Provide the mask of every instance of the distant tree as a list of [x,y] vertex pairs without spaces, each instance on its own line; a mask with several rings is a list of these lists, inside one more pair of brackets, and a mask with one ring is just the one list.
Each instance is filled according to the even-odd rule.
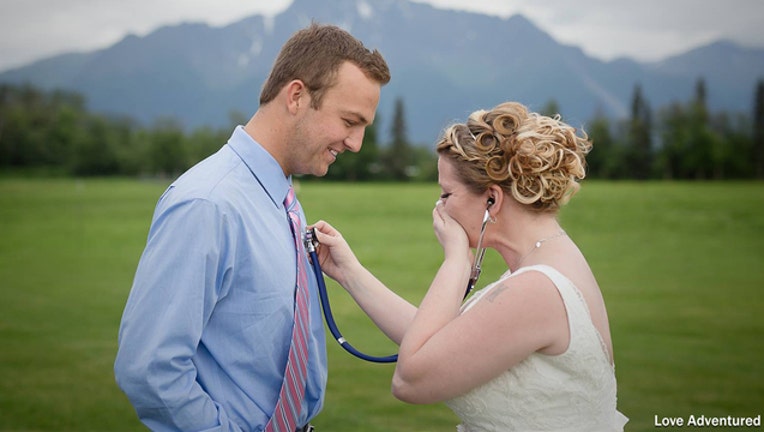
[[662,145],[656,156],[656,169],[664,179],[677,179],[688,178],[692,169],[687,158],[688,149],[690,141],[689,123],[687,110],[680,103],[675,103],[664,108],[659,112],[660,124],[660,134]]
[[[220,148],[230,135],[230,127],[219,129],[204,126],[187,133],[174,118],[159,119],[149,128],[139,127],[133,119],[89,113],[84,98],[76,93],[64,91],[44,91],[29,85],[0,85],[0,169],[62,173],[78,175],[149,175],[174,176]],[[764,80],[759,80],[755,88],[752,115],[709,111],[707,83],[701,78],[696,82],[694,97],[687,103],[676,102],[659,110],[655,119],[639,85],[634,88],[630,117],[624,120],[611,120],[600,114],[593,119],[586,130],[595,146],[587,158],[589,175],[593,177],[646,179],[656,175],[671,179],[764,178]],[[361,153],[344,153],[329,171],[327,178],[362,181],[373,180],[421,181],[436,179],[436,156],[431,148],[414,146],[408,142],[403,99],[395,100],[391,129],[392,141],[386,146],[379,145],[377,124],[367,127]],[[553,116],[560,112],[556,101],[550,100],[541,112]],[[230,118],[233,125],[246,123],[247,117],[232,111]],[[656,133],[652,131],[654,119],[657,126]]]
[[592,143],[593,147],[586,159],[588,167],[588,175],[596,178],[611,179],[616,177],[618,168],[621,164],[620,159],[620,153],[615,141],[611,128],[610,120],[603,113],[597,113],[585,131]]
[[44,92],[29,85],[18,86],[2,85],[0,89],[0,166],[9,167],[47,167],[66,166],[73,151],[74,143],[80,135],[86,115],[83,97],[76,93],[61,91]]
[[698,120],[704,123],[708,122],[708,117],[709,117],[707,105],[707,93],[705,81],[702,77],[696,81],[695,92],[695,96],[694,100],[692,104],[693,108],[696,112],[696,116],[698,117]]
[[413,173],[410,172],[413,162],[412,152],[410,144],[407,137],[407,131],[403,99],[399,97],[395,101],[393,119],[391,127],[391,132],[392,142],[388,148],[385,160],[387,169],[393,180],[402,181],[409,180]]
[[185,136],[179,122],[173,118],[160,118],[155,123],[149,134],[149,141],[148,154],[153,173],[162,176],[174,177],[186,169],[190,166],[188,159],[187,149],[185,145]]
[[708,127],[708,112],[706,104],[706,90],[704,81],[702,78],[697,81],[695,89],[695,97],[690,103],[688,123],[689,129],[689,144],[688,151],[686,156],[690,161],[693,172],[692,177],[699,179],[703,179],[710,178],[714,170],[714,139]]
[[111,151],[114,153],[116,161],[116,169],[103,175],[133,175],[146,174],[148,167],[146,161],[146,147],[145,142],[138,141],[139,132],[140,132],[139,126],[133,118],[127,116],[109,117],[108,121],[110,128]]
[[187,145],[186,149],[186,155],[188,159],[188,165],[193,165],[216,152],[226,143],[230,134],[230,130],[224,129],[215,129],[208,126],[205,126],[194,129],[191,133],[185,140]]
[[764,178],[764,80],[759,80],[756,87],[753,115],[753,134],[752,153],[754,164],[755,177],[760,179]]
[[724,143],[719,133],[711,127],[709,111],[707,105],[707,93],[704,78],[699,78],[696,84],[694,99],[690,102],[688,123],[689,129],[689,145],[687,151],[687,157],[692,168],[692,177],[698,179],[720,179],[724,177],[725,160],[728,156],[729,146]]
[[379,143],[378,125],[381,117],[377,115],[374,122],[366,128],[362,147],[360,151],[352,155],[357,161],[356,165],[357,173],[358,180],[374,180],[379,178],[382,169],[381,153]]
[[230,130],[233,130],[237,126],[244,125],[248,122],[249,118],[245,114],[238,110],[232,110],[228,112],[229,127],[227,133],[230,133]]
[[69,163],[78,140],[80,140],[89,115],[86,111],[84,97],[79,94],[55,90],[50,95],[48,106],[49,111],[45,114],[47,119],[45,125],[41,127],[45,136],[45,148],[40,157],[40,162],[48,166],[64,166]]
[[325,179],[336,180],[366,181],[379,179],[381,169],[380,152],[378,142],[377,124],[381,116],[377,115],[374,122],[366,128],[364,135],[362,146],[360,151],[356,153],[346,151],[340,155],[337,160],[331,165],[328,173]]
[[416,171],[411,179],[418,181],[432,181],[437,182],[438,178],[437,163],[437,154],[429,147],[419,146],[421,147],[414,146],[413,149]]
[[0,89],[0,165],[9,168],[29,165],[35,162],[35,155],[38,144],[39,129],[35,130],[37,124],[41,124],[45,121],[41,116],[42,110],[42,94],[36,89],[29,86],[18,87],[3,85]]
[[634,89],[631,107],[631,115],[627,132],[625,155],[625,164],[624,168],[628,177],[642,180],[650,177],[652,165],[652,128],[651,111],[649,106],[642,93],[641,85],[637,84]]
[[751,134],[752,124],[750,117],[742,113],[732,114],[723,112],[713,116],[711,120],[712,128],[715,132],[723,150],[723,154],[721,170],[724,178],[754,178],[754,160],[751,156],[753,147]]
[[110,119],[104,116],[90,116],[87,120],[83,135],[77,140],[72,161],[71,170],[73,174],[80,176],[100,176],[113,174],[119,171],[117,149],[120,145],[120,135],[118,130]]
[[554,117],[557,115],[561,115],[561,111],[558,102],[554,99],[550,99],[543,107],[539,113],[546,116],[550,117]]

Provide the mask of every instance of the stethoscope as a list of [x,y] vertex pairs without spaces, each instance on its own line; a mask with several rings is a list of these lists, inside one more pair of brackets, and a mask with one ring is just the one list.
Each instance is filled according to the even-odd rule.
[[[315,228],[306,231],[304,241],[306,250],[310,259],[311,264],[316,277],[321,305],[328,328],[337,342],[347,351],[351,354],[359,358],[370,362],[381,363],[392,363],[396,362],[398,358],[397,354],[381,357],[373,356],[362,353],[352,346],[342,335],[337,326],[333,316],[322,271],[316,251],[319,242],[315,233]],[[482,222],[481,230],[471,271],[469,280],[465,291],[464,300],[474,288],[478,280],[482,270],[482,262],[485,255],[485,249],[482,245],[483,239],[487,224],[490,219],[490,215],[488,210],[486,210]],[[489,205],[493,204],[491,199]]]

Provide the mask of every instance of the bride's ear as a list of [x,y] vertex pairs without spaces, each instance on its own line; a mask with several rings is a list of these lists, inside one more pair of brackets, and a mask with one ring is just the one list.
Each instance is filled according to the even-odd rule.
[[501,212],[502,207],[504,198],[504,193],[502,189],[497,185],[491,185],[487,191],[487,209],[492,218],[495,218],[497,214]]

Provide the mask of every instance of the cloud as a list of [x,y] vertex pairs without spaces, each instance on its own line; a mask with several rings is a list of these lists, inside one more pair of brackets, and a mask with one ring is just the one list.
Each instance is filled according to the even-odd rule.
[[660,0],[643,0],[639,2],[612,2],[601,0],[587,0],[574,3],[553,0],[550,5],[554,14],[543,24],[547,30],[556,34],[559,40],[584,47],[589,52],[604,58],[610,58],[627,55],[641,60],[657,60],[720,39],[731,39],[744,44],[764,46],[764,33],[761,26],[761,18],[764,14],[764,2],[757,0],[734,0],[727,2],[704,0],[674,0],[667,2]]
[[638,1],[578,0],[574,2],[567,0],[517,0],[512,2],[500,0],[415,0],[447,8],[485,12],[504,17],[519,13],[525,16],[561,43],[578,46],[590,55],[605,60],[626,56],[644,61],[656,60],[691,49],[718,39],[730,39],[746,45],[764,47],[764,27],[761,22],[764,15],[764,2],[760,0],[644,0]]
[[203,1],[197,0],[65,0],[0,0],[0,70],[22,65],[34,60],[64,52],[93,50],[109,46],[117,42],[129,34],[144,35],[163,25],[177,24],[185,21],[204,22],[214,26],[227,24],[257,13],[272,14],[280,12],[290,4],[291,0],[271,0],[267,2],[232,0]]

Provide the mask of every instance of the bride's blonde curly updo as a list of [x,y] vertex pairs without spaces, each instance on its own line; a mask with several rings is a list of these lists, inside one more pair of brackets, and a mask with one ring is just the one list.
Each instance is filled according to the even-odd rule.
[[579,136],[574,128],[562,122],[558,116],[553,118],[529,112],[521,103],[509,102],[498,105],[490,111],[480,110],[472,113],[465,124],[454,124],[446,129],[436,147],[438,153],[451,159],[461,180],[475,193],[483,193],[493,184],[499,185],[505,192],[510,194],[519,202],[538,212],[556,212],[580,187],[578,182],[585,177],[585,156],[591,149],[591,143],[584,132]]

